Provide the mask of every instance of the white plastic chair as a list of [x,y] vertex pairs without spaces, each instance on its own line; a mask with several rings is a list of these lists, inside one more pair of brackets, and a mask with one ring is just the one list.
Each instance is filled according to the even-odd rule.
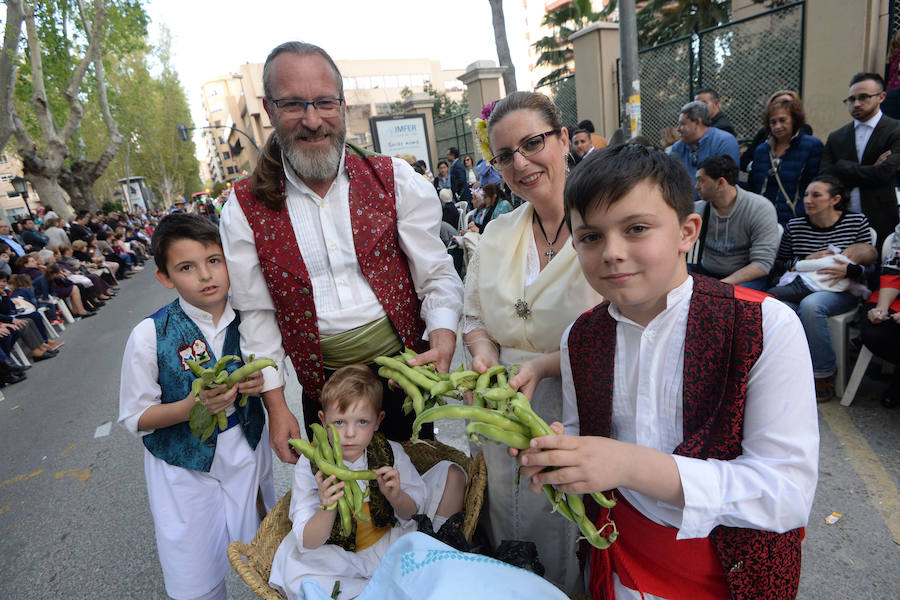
[[[846,406],[850,406],[854,399],[860,384],[873,356],[872,351],[863,345],[861,349],[845,389],[839,395],[836,388],[836,395],[841,396],[841,405]],[[891,246],[894,234],[888,235],[883,243],[881,256],[883,257]]]
[[[858,306],[847,312],[831,316],[828,320],[829,331],[832,339],[832,345],[836,356],[835,397],[843,397],[845,392],[847,361],[848,335],[849,326],[858,313]],[[875,245],[877,241],[877,234],[874,228],[870,227],[871,245]]]
[[[43,306],[37,309],[51,338],[55,339],[60,337],[59,333],[54,326],[46,316],[47,307]],[[60,327],[64,327],[61,324]]]
[[67,302],[62,299],[56,298],[56,304],[58,309],[64,320],[68,323],[74,323],[75,319],[73,315],[68,306]]
[[21,345],[21,341],[17,341],[12,347],[12,351],[11,358],[22,367],[30,365],[27,355]]

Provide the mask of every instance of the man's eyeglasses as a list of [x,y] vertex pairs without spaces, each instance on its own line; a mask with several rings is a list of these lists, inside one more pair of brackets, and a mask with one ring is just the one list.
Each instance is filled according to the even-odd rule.
[[544,149],[545,145],[545,140],[547,136],[558,134],[560,130],[551,130],[531,137],[527,139],[514,150],[503,152],[495,156],[489,161],[492,166],[499,170],[506,169],[513,165],[516,151],[524,157],[528,157],[537,153]]
[[845,104],[848,105],[858,102],[862,103],[867,101],[872,98],[876,97],[880,95],[880,94],[860,94],[856,96],[849,96],[841,101]]
[[286,114],[295,115],[305,113],[309,106],[313,106],[321,117],[328,117],[337,115],[345,98],[326,98],[313,101],[308,101],[292,98],[271,99],[270,102]]

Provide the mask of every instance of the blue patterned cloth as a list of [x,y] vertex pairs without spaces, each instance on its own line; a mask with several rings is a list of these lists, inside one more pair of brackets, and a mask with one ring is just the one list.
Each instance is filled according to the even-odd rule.
[[[539,598],[543,600],[566,599],[566,595],[553,585],[537,575],[486,556],[461,552],[425,534],[414,532],[400,538],[391,546],[369,584],[356,600],[482,600],[494,600],[498,598]],[[330,596],[313,580],[306,580],[301,585],[299,600],[329,600]]]
[[[194,377],[184,361],[189,358],[198,362],[205,368],[212,367],[217,360],[199,328],[183,310],[177,299],[152,315],[156,329],[158,379],[162,392],[161,403],[168,403],[181,400],[189,394]],[[142,438],[145,447],[156,457],[172,465],[209,473],[215,453],[218,429],[204,443],[192,435],[188,421],[156,430]],[[243,408],[235,404],[236,413],[250,447],[256,449],[265,421],[260,399],[252,396]],[[223,348],[223,355],[240,355],[238,324],[241,320],[236,312],[234,320],[229,324]],[[242,365],[235,360],[226,368],[230,373]]]

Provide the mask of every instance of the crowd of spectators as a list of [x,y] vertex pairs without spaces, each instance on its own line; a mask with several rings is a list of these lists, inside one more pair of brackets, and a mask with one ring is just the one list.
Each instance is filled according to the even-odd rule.
[[[125,213],[81,210],[67,221],[50,210],[39,218],[22,218],[11,224],[0,220],[0,388],[27,379],[28,363],[47,360],[57,356],[64,342],[53,339],[46,325],[58,326],[64,323],[61,305],[78,321],[92,317],[117,295],[120,284],[141,269],[150,255],[149,248],[153,227],[161,216],[155,213]],[[13,361],[14,348],[26,354],[27,361]]]
[[[860,317],[862,340],[877,355],[896,366],[893,384],[885,391],[882,402],[886,407],[900,407],[900,367],[895,343],[885,342],[900,321],[897,269],[900,252],[897,185],[900,166],[900,122],[886,103],[885,81],[876,73],[858,73],[851,78],[847,98],[837,99],[847,105],[852,121],[828,135],[825,143],[813,135],[797,92],[782,89],[771,94],[761,116],[761,128],[752,139],[738,140],[715,89],[701,89],[677,116],[677,142],[670,128],[660,133],[660,146],[679,158],[695,182],[697,196],[696,210],[704,222],[693,256],[692,270],[735,284],[769,292],[795,309],[804,325],[813,365],[818,401],[834,398],[837,367],[828,319],[866,305]],[[577,157],[589,153],[587,139],[575,128],[573,154]],[[633,138],[630,143],[657,145],[645,138]]]

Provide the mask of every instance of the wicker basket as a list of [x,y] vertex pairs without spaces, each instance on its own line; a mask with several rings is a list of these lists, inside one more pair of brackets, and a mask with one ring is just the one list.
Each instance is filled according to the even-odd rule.
[[[274,555],[283,538],[292,530],[289,515],[291,493],[289,490],[263,520],[251,544],[232,542],[227,551],[229,560],[236,571],[257,597],[267,600],[283,600],[282,595],[267,584]],[[483,455],[479,453],[474,459],[451,447],[436,441],[402,442],[404,449],[419,472],[423,473],[442,460],[450,460],[465,468],[467,475],[467,485],[464,508],[465,514],[462,531],[467,540],[471,541],[482,508],[487,477],[486,467]]]

